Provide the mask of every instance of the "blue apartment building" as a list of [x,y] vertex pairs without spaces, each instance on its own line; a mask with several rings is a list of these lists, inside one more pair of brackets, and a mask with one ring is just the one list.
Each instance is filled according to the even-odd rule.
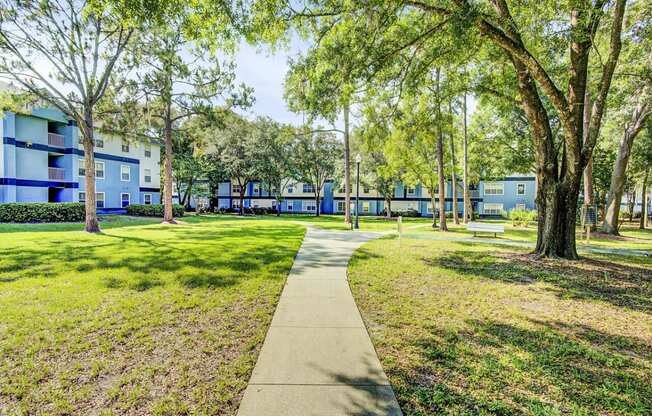
[[[79,131],[74,122],[70,120],[60,111],[52,109],[34,109],[28,114],[1,112],[0,134],[2,141],[0,148],[0,203],[13,202],[81,202],[85,201],[84,154]],[[160,203],[160,148],[158,144],[132,138],[127,140],[118,136],[97,132],[95,146],[96,196],[98,212],[103,213],[124,212],[126,206],[133,203],[148,204]]]
[[[492,217],[515,209],[536,210],[535,200],[536,196],[536,181],[534,175],[514,175],[497,180],[481,181],[470,189],[470,194],[473,211],[481,216]],[[391,203],[391,211],[416,211],[423,217],[433,216],[430,193],[420,185],[409,187],[398,181]],[[309,184],[295,182],[289,184],[283,191],[283,199],[280,206],[281,212],[315,214],[316,208],[313,189]],[[326,181],[321,193],[320,204],[320,214],[342,214],[345,209],[344,189],[335,187],[334,181]],[[243,203],[248,208],[258,207],[277,208],[277,202],[262,185],[260,181],[252,181],[247,186]],[[361,184],[360,195],[357,206],[360,215],[382,215],[386,204],[384,198],[373,189],[369,189]],[[238,209],[240,202],[240,189],[236,181],[228,181],[219,184],[217,194],[218,208],[227,209],[227,208]],[[446,212],[452,211],[453,204],[452,193],[452,184],[448,182],[445,197]],[[463,190],[461,182],[457,182],[457,199],[458,213],[463,211]],[[356,211],[355,200],[355,192],[352,192],[352,212]],[[438,207],[439,199],[437,195],[435,199]]]

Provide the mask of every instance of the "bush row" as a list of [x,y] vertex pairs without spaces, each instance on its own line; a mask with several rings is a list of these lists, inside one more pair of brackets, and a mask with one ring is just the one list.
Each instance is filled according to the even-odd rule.
[[21,223],[38,222],[76,222],[85,220],[85,207],[83,203],[4,203],[0,205],[0,222],[17,222]]
[[537,212],[534,210],[530,211],[526,210],[514,209],[509,211],[508,218],[512,221],[512,225],[515,226],[527,227],[531,221],[537,221]]
[[[127,214],[134,216],[160,217],[164,216],[164,204],[153,204],[149,205],[139,204],[132,204],[127,207]],[[183,206],[178,204],[173,204],[173,217],[182,217],[185,211]]]
[[[252,208],[248,207],[244,207],[244,215],[274,215],[278,213],[277,208],[255,207]],[[221,214],[234,213],[239,213],[241,209],[237,208],[226,208],[222,207],[216,211]]]

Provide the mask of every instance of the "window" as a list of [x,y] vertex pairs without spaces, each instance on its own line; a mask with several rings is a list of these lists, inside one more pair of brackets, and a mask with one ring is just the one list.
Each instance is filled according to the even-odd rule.
[[316,211],[316,207],[314,202],[307,202],[306,205],[306,211],[310,212],[314,212]]
[[337,211],[340,212],[344,212],[345,210],[345,201],[337,201]]
[[362,212],[365,213],[369,213],[370,209],[370,203],[367,201],[362,203]]
[[130,177],[130,166],[126,165],[121,165],[120,172],[121,170],[121,181],[129,182],[131,180]]
[[344,193],[346,192],[345,187],[344,183],[343,185],[342,183],[341,187],[340,187],[338,192],[340,193]]
[[314,189],[313,185],[309,184],[303,184],[303,193],[314,193]]
[[94,140],[95,146],[95,147],[100,148],[104,148],[104,142],[102,138],[100,137],[99,137]]
[[522,210],[520,211],[526,210],[526,205],[521,203],[522,204],[516,204],[515,207],[516,210]]
[[415,188],[411,187],[407,187],[407,195],[413,195],[411,196],[415,195]]
[[287,193],[291,194],[292,193],[294,192],[294,186],[293,184],[289,184],[287,187]]
[[104,162],[95,162],[95,173],[96,179],[104,179],[105,175],[105,166]]
[[287,204],[287,211],[293,211],[293,201],[288,201]]
[[241,186],[236,184],[235,184],[233,185],[232,186],[232,193],[240,194],[241,190]]
[[253,193],[255,194],[259,194],[260,192],[260,184],[257,183],[253,185]]
[[123,208],[127,207],[130,203],[130,194],[128,193],[121,193],[121,207]]
[[152,179],[151,173],[151,169],[144,169],[144,182],[149,183],[151,183]]
[[127,153],[130,151],[130,146],[128,141],[124,139],[122,141],[121,149],[122,147],[122,152]]
[[483,210],[484,214],[489,215],[499,215],[502,213],[503,209],[503,204],[497,203],[485,203],[483,206]]
[[144,194],[144,204],[147,205],[151,205],[152,203],[152,194]]
[[504,185],[503,183],[491,182],[486,182],[484,185],[484,195],[504,195]]
[[521,195],[521,196],[526,194],[526,184],[524,183],[518,183],[517,186],[517,195]]
[[79,159],[78,164],[79,162],[78,174],[80,177],[84,177],[85,175],[85,160],[83,159]]
[[86,199],[86,193],[84,192],[79,192],[78,195],[78,202],[83,203],[85,203]]
[[144,146],[144,156],[147,158],[151,158],[151,144],[149,143],[145,143]]
[[103,192],[99,192],[101,193],[96,193],[96,208],[104,208],[105,206],[105,193]]
[[232,202],[233,208],[240,208],[240,201],[238,199],[234,199]]
[[427,207],[427,212],[428,214],[432,214],[433,212],[432,204],[428,204]]

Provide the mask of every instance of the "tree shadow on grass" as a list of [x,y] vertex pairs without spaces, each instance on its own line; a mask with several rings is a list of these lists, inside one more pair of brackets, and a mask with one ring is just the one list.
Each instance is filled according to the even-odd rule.
[[[138,275],[147,275],[159,272],[178,272],[180,282],[190,287],[231,285],[231,280],[261,276],[285,277],[277,273],[289,271],[295,252],[296,244],[301,238],[299,227],[254,227],[227,229],[217,227],[206,230],[199,227],[171,228],[147,230],[155,234],[150,237],[140,237],[137,233],[121,234],[103,233],[97,236],[101,240],[89,242],[58,238],[54,242],[44,238],[42,246],[31,244],[4,248],[0,264],[0,283],[6,283],[25,278],[62,276],[65,272],[90,273],[100,270],[110,272],[119,268]],[[146,288],[157,286],[143,281],[141,287]]]
[[[641,340],[604,333],[591,328],[558,322],[531,321],[524,326],[492,320],[467,320],[464,329],[454,331],[433,326],[425,328],[428,336],[411,340],[408,347],[421,358],[409,360],[413,365],[392,364],[385,368],[392,381],[400,403],[406,415],[456,414],[489,414],[493,415],[536,414],[542,415],[565,414],[649,414],[652,410],[652,385],[649,374],[652,369],[650,347]],[[626,345],[630,348],[623,353],[622,346]]]
[[632,264],[621,264],[605,260],[587,259],[576,261],[554,260],[534,260],[531,256],[515,253],[466,251],[462,250],[450,252],[431,258],[422,258],[427,265],[453,270],[460,274],[518,284],[526,284],[538,281],[551,284],[559,297],[603,301],[619,307],[625,307],[646,312],[652,312],[652,272],[649,268],[639,267]]

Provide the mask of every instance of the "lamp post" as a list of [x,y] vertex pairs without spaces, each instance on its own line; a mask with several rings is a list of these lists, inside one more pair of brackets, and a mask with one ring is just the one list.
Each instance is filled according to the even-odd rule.
[[360,165],[362,158],[359,152],[356,156],[355,160],[356,164],[356,203],[355,216],[356,214],[355,221],[355,229],[359,229],[359,196],[360,174]]

